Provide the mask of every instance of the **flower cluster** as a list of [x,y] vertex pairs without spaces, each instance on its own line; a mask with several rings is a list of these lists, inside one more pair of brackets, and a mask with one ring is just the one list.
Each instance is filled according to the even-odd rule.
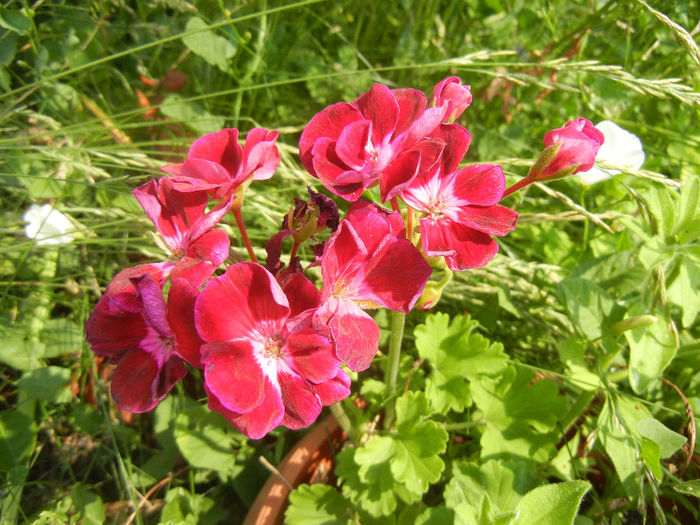
[[[322,408],[350,395],[350,371],[359,372],[369,367],[379,348],[379,328],[367,310],[383,307],[402,313],[437,302],[434,296],[421,298],[435,267],[458,271],[485,266],[499,249],[492,236],[504,236],[516,227],[517,213],[499,204],[505,193],[505,178],[500,165],[480,164],[460,168],[472,135],[455,121],[473,101],[469,87],[453,76],[436,85],[431,99],[414,89],[391,89],[378,84],[352,102],[329,105],[310,120],[301,136],[299,146],[302,165],[330,192],[352,203],[341,221],[335,201],[310,189],[308,202],[297,199],[274,236],[266,243],[267,265],[259,264],[246,234],[241,211],[249,184],[271,178],[280,163],[276,132],[256,128],[249,131],[242,147],[237,129],[226,129],[196,139],[183,162],[162,167],[168,175],[144,184],[132,192],[171,253],[167,261],[126,268],[114,277],[88,320],[85,332],[94,353],[110,357],[116,365],[110,389],[118,407],[137,413],[153,409],[191,368],[200,370],[209,406],[251,438],[262,438],[279,424],[296,430],[314,423]],[[583,170],[591,164],[589,142],[571,143],[569,125],[544,141],[562,142],[542,173],[559,172],[574,164]],[[229,260],[230,238],[218,225],[231,211],[251,260],[219,268]],[[312,241],[313,260],[305,268],[298,254],[301,244]],[[360,197],[377,185],[383,207]],[[310,266],[318,266],[322,277],[319,287],[305,273]],[[282,244],[287,237],[294,242],[286,265],[282,260]],[[589,128],[575,124],[574,128],[585,135]]]

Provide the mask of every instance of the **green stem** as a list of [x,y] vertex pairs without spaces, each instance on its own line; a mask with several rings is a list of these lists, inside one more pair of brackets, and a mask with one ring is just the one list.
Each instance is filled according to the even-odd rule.
[[[405,321],[405,314],[398,312],[390,311],[391,325],[391,331],[390,335],[388,359],[385,378],[386,392],[387,398],[391,398],[395,393],[400,360],[401,346],[404,331]],[[384,428],[389,428],[394,416],[394,399],[389,399],[386,407]]]
[[352,441],[356,443],[358,442],[358,433],[347,414],[342,406],[342,401],[329,406],[330,410],[333,415],[341,427]]

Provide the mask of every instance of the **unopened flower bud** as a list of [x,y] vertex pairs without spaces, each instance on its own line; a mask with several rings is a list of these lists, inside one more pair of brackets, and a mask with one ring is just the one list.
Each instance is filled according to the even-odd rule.
[[616,334],[631,330],[648,326],[657,322],[658,318],[652,315],[639,315],[621,320],[610,327],[610,332]]
[[457,77],[448,77],[437,84],[433,91],[432,105],[437,107],[448,103],[448,108],[446,114],[446,122],[450,123],[456,120],[472,102],[472,96],[469,85],[462,85],[461,80]]
[[[529,174],[537,181],[546,181],[558,179],[576,173],[589,170],[594,164],[597,153],[604,141],[603,133],[596,129],[591,122],[583,117],[580,117],[574,121],[570,121],[562,128],[551,130],[544,136],[544,145],[547,147]],[[544,156],[549,156],[548,149],[556,145],[558,147],[548,163],[543,168],[539,160]]]

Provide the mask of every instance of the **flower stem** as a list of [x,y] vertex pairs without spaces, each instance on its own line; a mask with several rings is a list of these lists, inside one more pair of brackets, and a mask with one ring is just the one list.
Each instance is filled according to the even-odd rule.
[[329,406],[331,412],[341,427],[345,432],[350,439],[356,443],[358,438],[356,429],[350,420],[347,414],[342,406],[342,400]]
[[241,211],[241,207],[235,207],[232,209],[239,230],[241,234],[242,239],[245,245],[249,255],[252,262],[257,263],[257,259],[253,251],[253,249],[246,230]]
[[[390,398],[395,393],[400,360],[401,346],[404,331],[405,321],[405,314],[400,312],[390,311],[391,327],[389,346],[388,360],[385,377],[386,396]],[[385,413],[385,428],[388,428],[392,421],[394,416],[394,399],[389,399]]]
[[504,199],[516,191],[530,184],[536,180],[530,177],[530,175],[528,175],[504,191],[503,196],[502,196],[501,200]]
[[412,240],[413,234],[413,211],[411,207],[407,205],[407,219],[406,232],[406,236],[409,241],[409,242],[413,242],[413,238]]

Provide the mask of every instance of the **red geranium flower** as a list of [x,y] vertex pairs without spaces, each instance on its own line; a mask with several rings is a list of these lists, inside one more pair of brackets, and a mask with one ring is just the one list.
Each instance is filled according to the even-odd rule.
[[374,183],[379,182],[382,202],[391,199],[416,175],[421,164],[425,166],[433,163],[444,144],[429,136],[443,121],[449,105],[426,109],[427,101],[424,93],[411,89],[391,89],[376,83],[370,90],[351,103],[338,103],[327,107],[313,117],[304,129],[299,144],[301,160],[309,173],[318,178],[327,189],[349,201],[356,201],[368,186]]
[[316,326],[325,326],[336,346],[336,355],[353,370],[358,371],[368,368],[378,348],[379,330],[375,322],[362,308],[375,308],[380,306],[406,313],[414,306],[431,274],[431,269],[420,253],[405,237],[403,221],[399,213],[387,211],[363,200],[354,204],[326,245],[320,261],[323,279],[322,304],[314,314]]
[[459,271],[486,265],[498,251],[498,245],[490,236],[503,236],[514,229],[517,221],[517,213],[497,204],[504,192],[505,178],[500,166],[486,164],[469,166],[457,171],[460,158],[465,154],[469,143],[468,133],[455,125],[450,132],[453,136],[439,161],[429,170],[420,174],[401,195],[406,204],[421,213],[420,228],[423,252],[430,257],[444,256],[447,265],[451,270]]
[[171,285],[166,305],[160,285],[148,273],[131,277],[131,301],[124,301],[125,290],[120,291],[122,302],[128,309],[122,308],[108,292],[104,294],[91,314],[86,324],[86,340],[96,354],[107,356],[117,365],[112,377],[111,394],[120,409],[138,413],[153,409],[186,373],[183,360],[200,367],[199,348],[202,342],[194,328],[194,304],[197,291],[186,279],[174,279]]
[[212,229],[227,212],[231,205],[231,198],[217,206],[208,213],[204,214],[208,200],[207,190],[189,191],[179,191],[171,179],[164,177],[156,181],[151,181],[133,190],[133,194],[157,229],[167,246],[172,252],[174,261],[168,262],[166,272],[171,273],[173,278],[187,278],[196,288],[205,282],[228,256],[230,240],[223,230]]
[[229,128],[202,136],[191,145],[185,163],[168,165],[160,169],[174,176],[180,184],[191,185],[195,189],[207,189],[215,199],[223,199],[232,196],[238,187],[250,180],[263,180],[271,178],[280,162],[280,154],[275,144],[280,132],[257,128],[250,130],[247,135],[244,147],[238,143],[239,131],[234,128]]
[[349,395],[349,376],[341,368],[331,342],[311,327],[311,313],[320,300],[318,289],[300,273],[289,279],[283,289],[266,269],[256,263],[242,262],[229,267],[225,274],[211,280],[198,297],[195,308],[195,324],[200,335],[206,342],[202,347],[202,360],[210,408],[220,413],[243,433],[254,439],[261,438],[278,425],[296,429],[308,426],[316,420],[323,406],[334,403]]

